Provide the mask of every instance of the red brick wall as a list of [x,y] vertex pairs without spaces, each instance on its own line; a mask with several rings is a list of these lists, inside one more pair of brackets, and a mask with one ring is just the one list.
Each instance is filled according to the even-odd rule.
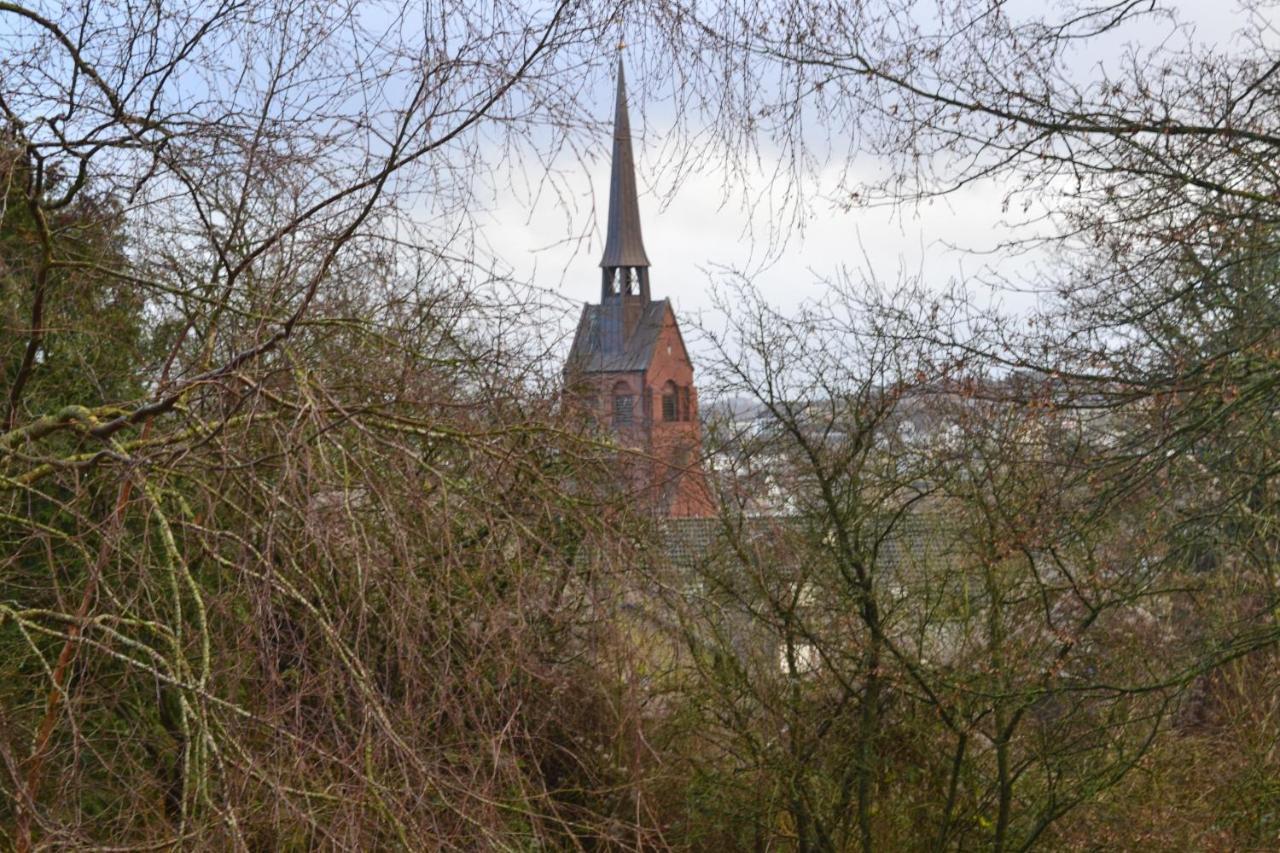
[[[693,385],[693,368],[669,305],[648,369],[642,372],[594,373],[576,378],[573,393],[580,398],[595,398],[594,415],[603,426],[613,427],[613,390],[622,382],[634,400],[631,426],[617,431],[618,443],[640,455],[623,460],[620,469],[636,476],[635,490],[658,512],[671,517],[705,517],[714,514],[714,505],[702,468],[697,393]],[[677,419],[669,422],[663,419],[662,394],[667,381],[672,381],[681,392],[678,396]]]
[[[648,441],[648,451],[653,460],[654,498],[667,515],[674,517],[704,517],[713,514],[714,508],[701,465],[700,426],[692,365],[669,306],[663,327],[643,379],[652,412]],[[662,396],[668,380],[677,386],[677,421],[663,420]]]

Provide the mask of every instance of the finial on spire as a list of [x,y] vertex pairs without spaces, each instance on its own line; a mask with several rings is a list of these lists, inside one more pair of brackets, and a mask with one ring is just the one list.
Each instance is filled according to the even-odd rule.
[[647,301],[649,297],[648,278],[649,261],[645,252],[642,239],[623,65],[620,41],[619,52],[610,195],[605,246],[600,265],[603,271],[603,296],[620,295],[633,295],[632,286],[639,283],[639,294]]

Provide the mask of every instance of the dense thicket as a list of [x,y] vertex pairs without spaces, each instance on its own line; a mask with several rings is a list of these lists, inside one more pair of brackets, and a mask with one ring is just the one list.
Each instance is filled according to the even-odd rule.
[[[467,238],[466,200],[476,173],[466,134],[520,134],[573,105],[546,71],[594,35],[589,15],[458,4],[438,20],[395,20],[381,10],[302,3],[273,6],[4,7],[2,212],[3,402],[0,527],[0,837],[5,847],[264,849],[547,846],[595,836],[636,844],[658,829],[631,783],[642,770],[613,754],[637,723],[617,681],[595,672],[617,644],[606,583],[577,555],[609,552],[617,539],[616,485],[603,475],[610,450],[578,420],[559,413],[536,293],[492,275]],[[424,197],[432,210],[415,222],[406,215]]]
[[[891,165],[883,182],[836,189],[849,205],[929,199],[996,182],[1012,221],[988,281],[957,282],[950,288],[836,275],[822,303],[786,316],[732,289],[735,320],[720,337],[722,387],[764,405],[778,429],[732,443],[737,471],[786,471],[801,523],[784,559],[771,537],[740,536],[750,585],[732,563],[711,569],[725,600],[695,608],[693,634],[735,619],[753,624],[783,649],[781,672],[705,669],[719,740],[705,767],[759,767],[772,785],[741,788],[720,820],[739,846],[781,838],[801,849],[987,848],[1262,849],[1277,843],[1276,808],[1274,733],[1276,622],[1276,268],[1277,38],[1270,4],[1245,4],[1235,38],[1208,47],[1157,3],[1071,4],[1036,12],[962,1],[922,12],[910,4],[790,4],[784,11],[718,6],[699,17],[699,43],[744,85],[766,133],[793,146],[800,171],[815,152],[803,124],[818,116]],[[984,295],[989,284],[1038,293],[1036,310],[1005,314]],[[728,696],[757,712],[725,716]]]

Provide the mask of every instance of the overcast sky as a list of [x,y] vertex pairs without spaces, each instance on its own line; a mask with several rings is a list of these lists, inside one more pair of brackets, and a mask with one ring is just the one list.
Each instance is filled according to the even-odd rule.
[[[716,268],[750,269],[769,300],[786,307],[822,294],[822,277],[832,275],[841,265],[870,267],[881,282],[892,283],[903,273],[921,273],[935,287],[957,277],[972,279],[990,261],[978,254],[1013,235],[1002,211],[1002,187],[991,184],[972,186],[946,199],[919,208],[842,210],[824,197],[836,186],[840,164],[835,164],[804,189],[811,200],[801,228],[788,229],[786,246],[773,254],[763,248],[769,217],[767,205],[757,207],[754,219],[742,206],[739,186],[726,187],[727,175],[711,170],[676,179],[662,171],[673,121],[663,101],[638,102],[640,85],[631,85],[631,114],[645,243],[650,258],[653,296],[672,298],[681,317],[711,310],[710,279]],[[560,183],[568,190],[563,200],[545,192],[535,204],[530,200],[539,176],[530,174],[527,187],[503,187],[484,200],[489,208],[479,214],[483,239],[514,275],[576,302],[598,300],[600,283],[598,267],[609,174],[609,137],[603,133],[593,163],[557,163]],[[1231,0],[1190,0],[1175,4],[1179,19],[1193,28],[1195,41],[1227,45],[1246,22]],[[1168,35],[1169,25],[1150,22],[1121,31],[1103,43],[1092,44],[1080,58],[1081,73],[1091,75],[1098,64],[1118,56],[1126,43],[1152,44]],[[613,81],[603,79],[596,86],[601,120],[612,117]],[[1015,309],[1032,305],[1032,296],[1003,292],[992,297]],[[1011,279],[1018,276],[1016,263],[1005,260],[998,271]],[[652,65],[633,55],[627,63],[630,80],[637,68]],[[875,170],[876,162],[855,163],[855,170]]]

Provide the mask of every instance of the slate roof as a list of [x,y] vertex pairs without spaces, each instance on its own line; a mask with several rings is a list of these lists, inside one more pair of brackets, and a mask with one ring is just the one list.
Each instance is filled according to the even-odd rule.
[[633,268],[648,267],[649,263],[642,240],[635,173],[632,150],[623,67],[621,57],[618,64],[617,90],[609,203],[605,249],[599,266],[606,268],[628,267]]
[[[616,349],[608,347],[609,323],[621,323],[621,306],[585,304],[566,364],[566,372],[639,372],[647,369],[663,326],[668,300],[650,300],[644,307],[634,332]],[[621,339],[623,335],[619,329],[614,339]]]

